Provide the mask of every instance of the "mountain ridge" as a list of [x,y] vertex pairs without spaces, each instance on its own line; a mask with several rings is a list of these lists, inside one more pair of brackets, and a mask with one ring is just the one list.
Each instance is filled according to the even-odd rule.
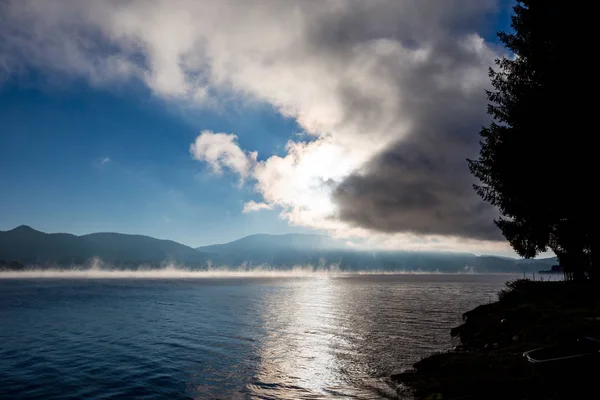
[[225,248],[247,248],[260,245],[278,246],[276,247],[289,249],[298,248],[336,248],[345,247],[344,244],[325,235],[313,234],[301,234],[297,233],[279,234],[280,235],[272,234],[259,233],[246,236],[229,242],[196,247],[196,251],[209,252]]
[[168,239],[159,239],[144,235],[109,232],[92,233],[78,236],[68,233],[44,233],[24,224],[10,230],[0,232],[0,260],[15,261],[27,265],[73,267],[85,265],[93,259],[99,259],[111,266],[122,268],[136,268],[141,265],[159,267],[168,262],[200,270],[209,266],[250,267],[267,266],[275,268],[289,268],[299,265],[321,267],[336,266],[344,270],[416,270],[450,272],[474,271],[479,272],[537,272],[557,263],[555,258],[527,260],[488,255],[478,256],[471,253],[392,251],[366,251],[353,248],[340,241],[320,234],[254,234],[230,242],[193,248]]
[[184,263],[200,266],[205,264],[207,257],[202,253],[188,246],[169,240],[152,238],[150,236],[109,232],[103,232],[80,235],[75,235],[68,233],[46,233],[25,225],[21,225],[11,230],[0,232],[0,259],[10,260],[32,265],[48,265],[67,266],[82,265],[93,259],[100,259],[115,266],[132,267],[144,264],[152,266],[157,266],[165,262]]
[[[548,269],[552,265],[557,263],[555,257],[537,260],[525,260],[499,256],[485,255],[478,256],[472,253],[454,252],[430,252],[382,250],[368,251],[353,248],[340,241],[334,241],[335,245],[330,245],[332,239],[322,235],[289,234],[285,235],[256,234],[226,243],[198,247],[197,249],[206,253],[215,265],[243,265],[247,267],[256,267],[266,265],[274,265],[287,268],[297,265],[308,265],[319,266],[336,265],[345,270],[439,270],[443,272],[461,272],[468,271],[491,272],[525,272],[530,273]],[[284,239],[301,239],[299,243],[289,244]]]

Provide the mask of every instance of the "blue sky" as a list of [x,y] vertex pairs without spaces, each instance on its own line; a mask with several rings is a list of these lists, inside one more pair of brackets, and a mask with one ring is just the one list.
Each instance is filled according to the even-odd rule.
[[[439,120],[473,121],[472,144],[486,109],[481,96],[487,84],[487,67],[501,51],[494,32],[508,27],[511,2],[486,0],[455,8],[451,3],[411,15],[401,2],[382,3],[381,9],[358,2],[345,3],[345,9],[332,8],[330,14],[307,3],[294,3],[296,14],[276,2],[163,2],[34,2],[9,2],[0,31],[5,39],[0,46],[0,181],[5,195],[0,197],[0,231],[26,223],[42,231],[81,234],[102,231],[143,234],[177,241],[192,246],[230,241],[254,233],[320,232],[365,240],[375,246],[509,253],[505,244],[468,230],[474,223],[450,229],[432,230],[428,220],[438,218],[441,210],[417,210],[417,223],[401,208],[384,217],[368,214],[369,207],[396,202],[396,194],[385,200],[372,184],[360,186],[361,199],[339,200],[338,192],[357,176],[383,180],[373,169],[380,155],[395,151],[408,126],[424,126],[440,112],[404,114],[405,100],[419,95],[434,110],[448,107],[438,101],[440,91],[455,91],[453,103],[464,103],[459,112],[450,111]],[[416,61],[442,69],[436,76],[421,76],[424,66],[411,67]],[[456,207],[481,202],[468,190]],[[439,87],[417,87],[417,80],[440,81]],[[458,151],[455,159],[464,164],[465,149]],[[253,200],[256,212],[241,212]],[[430,51],[423,62],[416,50]],[[467,177],[459,164],[460,184]],[[378,112],[376,120],[366,110],[372,109]],[[391,192],[405,190],[400,182]],[[190,154],[190,144],[196,143],[194,154]],[[324,27],[310,25],[320,20]],[[442,131],[439,140],[449,140]],[[344,48],[344,40],[355,41]]]
[[240,143],[250,145],[262,154],[281,152],[287,141],[301,131],[293,119],[285,118],[268,106],[238,107],[214,112],[166,104],[141,87],[126,86],[107,89],[92,88],[82,82],[68,82],[60,86],[51,86],[46,83],[34,85],[21,81],[0,86],[0,120],[3,126],[0,141],[0,164],[3,192],[10,195],[0,197],[0,230],[7,230],[24,223],[43,231],[81,234],[104,231],[142,234],[175,240],[192,246],[227,241],[258,232],[283,233],[309,231],[299,227],[291,227],[278,217],[278,212],[269,210],[256,214],[242,214],[243,203],[257,197],[248,187],[240,188],[238,179],[230,174],[216,175],[190,156],[188,148],[201,129],[239,133]]

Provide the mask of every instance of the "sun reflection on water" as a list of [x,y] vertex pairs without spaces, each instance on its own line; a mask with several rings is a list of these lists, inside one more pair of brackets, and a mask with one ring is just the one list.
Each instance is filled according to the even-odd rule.
[[338,319],[334,317],[333,283],[331,279],[323,278],[309,281],[297,281],[293,285],[275,293],[268,300],[265,319],[268,334],[260,352],[260,363],[256,378],[249,388],[254,395],[281,398],[296,398],[303,393],[314,398],[314,395],[327,394],[322,390],[336,379],[337,361],[333,355],[333,348],[339,339],[333,335]]

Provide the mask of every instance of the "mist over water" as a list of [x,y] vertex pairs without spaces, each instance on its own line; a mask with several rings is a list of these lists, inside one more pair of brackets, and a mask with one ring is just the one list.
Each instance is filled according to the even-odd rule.
[[[249,266],[245,264],[237,266],[210,266],[205,269],[190,268],[165,262],[161,268],[140,265],[135,268],[118,268],[95,257],[88,264],[72,266],[68,268],[30,266],[22,271],[0,270],[0,279],[5,278],[21,279],[32,278],[67,278],[90,279],[161,279],[246,278],[285,277],[338,277],[358,275],[390,275],[423,274],[439,274],[439,271],[406,270],[384,270],[370,269],[349,271],[341,269],[338,264],[299,265],[289,268],[276,267],[269,265]],[[465,267],[459,274],[475,274],[473,268]]]
[[296,269],[289,271],[187,271],[174,268],[149,271],[30,271],[0,276],[0,398],[39,399],[112,398],[187,399],[335,399],[358,398],[365,399],[398,398],[396,389],[388,379],[391,374],[399,372],[430,352],[443,350],[452,346],[449,329],[461,322],[461,313],[475,306],[495,299],[498,291],[511,276],[466,274],[412,274],[366,275]]
[[[389,271],[372,270],[354,271],[344,271],[334,266],[326,268],[307,266],[297,266],[290,269],[280,269],[267,266],[247,268],[243,267],[227,267],[211,268],[204,270],[195,270],[173,266],[162,268],[119,269],[101,268],[82,269],[74,268],[65,269],[53,268],[49,269],[35,268],[22,271],[0,271],[0,279],[55,278],[100,279],[185,279],[220,278],[264,278],[273,277],[306,278],[343,277],[369,275],[423,275],[442,274],[438,271],[403,270]],[[456,274],[475,274],[470,270]]]

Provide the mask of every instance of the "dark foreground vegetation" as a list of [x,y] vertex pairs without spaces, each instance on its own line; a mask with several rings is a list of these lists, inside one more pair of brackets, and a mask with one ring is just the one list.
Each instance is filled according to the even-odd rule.
[[584,115],[585,99],[577,94],[588,75],[581,68],[578,62],[567,56],[578,35],[577,30],[565,27],[565,21],[576,21],[574,16],[583,12],[558,0],[517,0],[512,18],[511,29],[497,35],[506,48],[508,55],[495,61],[497,66],[489,71],[492,88],[488,93],[488,112],[492,121],[480,131],[481,145],[479,157],[469,161],[470,171],[480,182],[474,187],[480,196],[498,209],[500,216],[495,222],[515,251],[522,257],[530,258],[551,249],[570,279],[581,281],[589,279],[600,280],[600,246],[599,213],[594,175],[597,153],[596,138],[587,127],[592,125],[591,114]]
[[[488,92],[490,123],[480,131],[481,145],[479,157],[468,161],[470,171],[478,180],[475,189],[482,199],[499,209],[499,218],[494,221],[514,250],[522,257],[530,258],[549,250],[555,253],[566,280],[558,282],[540,282],[521,280],[509,283],[508,288],[500,293],[498,302],[480,306],[464,315],[464,324],[451,331],[462,343],[455,351],[431,356],[415,364],[414,371],[397,375],[392,378],[412,389],[417,399],[575,399],[600,398],[596,380],[600,364],[600,264],[598,255],[600,247],[599,212],[594,181],[590,171],[595,170],[597,147],[592,145],[595,138],[586,127],[592,117],[580,116],[584,101],[576,92],[588,75],[567,55],[577,36],[577,29],[565,28],[565,21],[573,21],[581,10],[556,0],[516,0],[510,29],[497,35],[508,51],[489,72],[492,90]],[[552,194],[545,193],[539,188],[552,188]]]
[[[452,336],[460,340],[460,345],[450,351],[427,357],[414,365],[414,370],[395,375],[391,378],[414,395],[416,399],[558,399],[598,398],[596,375],[600,367],[599,347],[585,338],[600,339],[600,305],[599,288],[589,281],[582,283],[562,281],[549,282],[525,280],[519,280],[507,283],[507,289],[501,291],[497,302],[479,306],[463,315],[464,324],[451,330]],[[552,358],[578,353],[584,342],[591,342],[592,356],[569,358],[563,360],[544,363],[532,363],[524,356],[524,352],[541,347],[548,348]],[[566,350],[561,352],[556,346],[566,346]]]

